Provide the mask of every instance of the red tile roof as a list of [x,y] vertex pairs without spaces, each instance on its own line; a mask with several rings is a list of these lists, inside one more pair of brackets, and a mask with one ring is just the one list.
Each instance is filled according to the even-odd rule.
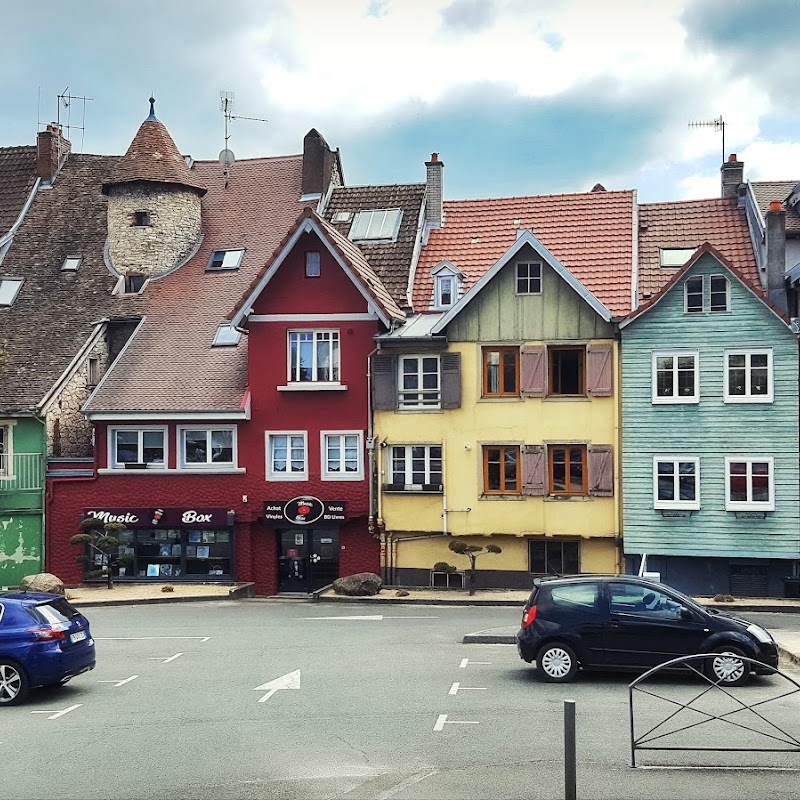
[[633,246],[634,191],[599,191],[588,193],[455,201],[444,202],[444,227],[431,231],[427,244],[423,247],[415,274],[413,301],[415,312],[430,310],[433,297],[433,278],[431,271],[443,260],[451,261],[464,275],[463,291],[468,290],[505,252],[515,241],[517,228],[530,228],[537,239],[617,317],[626,314],[631,309],[631,277]]

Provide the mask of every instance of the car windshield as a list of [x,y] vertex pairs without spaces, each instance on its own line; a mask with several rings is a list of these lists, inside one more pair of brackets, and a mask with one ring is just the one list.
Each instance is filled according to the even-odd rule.
[[33,613],[43,622],[50,624],[60,624],[68,621],[81,613],[65,600],[58,599],[37,605],[32,609]]

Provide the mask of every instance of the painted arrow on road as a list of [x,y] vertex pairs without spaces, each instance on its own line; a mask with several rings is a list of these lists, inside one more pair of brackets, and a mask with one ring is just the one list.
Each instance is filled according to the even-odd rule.
[[296,690],[300,689],[300,671],[299,669],[272,680],[252,689],[259,691],[266,691],[266,694],[257,701],[260,703],[265,702],[278,691],[287,689]]

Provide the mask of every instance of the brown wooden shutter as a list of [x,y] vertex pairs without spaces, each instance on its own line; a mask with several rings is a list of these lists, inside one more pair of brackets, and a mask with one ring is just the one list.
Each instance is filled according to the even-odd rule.
[[522,464],[522,490],[524,495],[531,496],[542,496],[546,494],[546,476],[545,449],[543,445],[523,445],[521,458]]
[[444,353],[440,356],[441,376],[441,409],[455,409],[461,407],[461,353]]
[[385,355],[380,354],[372,356],[372,396],[373,410],[393,410],[397,408],[398,404],[397,379],[397,357],[393,355]]
[[588,395],[598,397],[612,395],[613,385],[613,346],[609,344],[595,344],[588,347]]
[[589,494],[596,496],[613,496],[614,481],[613,466],[613,447],[609,445],[591,445],[588,449]]
[[540,345],[531,345],[522,347],[521,356],[521,392],[524,397],[543,397],[545,393],[545,347]]

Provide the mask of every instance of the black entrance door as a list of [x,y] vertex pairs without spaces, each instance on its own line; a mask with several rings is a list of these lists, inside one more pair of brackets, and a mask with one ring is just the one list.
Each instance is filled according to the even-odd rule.
[[338,577],[339,564],[338,555],[338,529],[298,528],[280,530],[279,583],[279,591],[310,593],[331,583]]

